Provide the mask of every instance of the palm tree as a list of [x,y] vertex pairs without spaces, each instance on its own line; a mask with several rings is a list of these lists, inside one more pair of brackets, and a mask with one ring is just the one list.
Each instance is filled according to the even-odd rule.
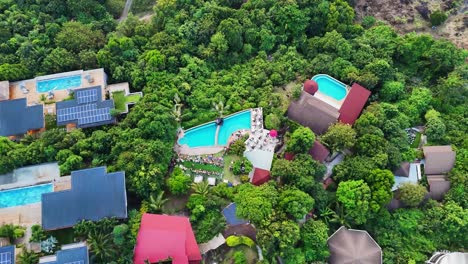
[[110,234],[106,234],[96,231],[90,234],[87,240],[89,246],[92,253],[93,253],[93,257],[94,263],[107,263],[113,259],[118,253],[113,245],[113,242]]
[[179,93],[175,93],[174,98],[173,100],[176,107],[181,107],[183,104],[182,105],[181,100],[178,94]]
[[340,226],[346,226],[344,227],[350,228],[351,227],[348,215],[346,214],[344,214],[344,207],[337,203],[336,208],[336,209],[338,212],[333,211],[332,217],[330,221],[330,223],[334,223],[339,225]]
[[161,191],[157,196],[151,195],[150,195],[148,203],[148,208],[151,213],[161,213],[164,205],[168,200],[168,199],[163,198],[164,194],[164,191]]
[[176,105],[175,104],[172,110],[171,114],[174,118],[175,120],[178,124],[180,127],[181,115],[181,107]]
[[224,116],[224,112],[229,109],[230,106],[228,105],[224,105],[223,101],[219,101],[219,103],[214,103],[213,101],[213,110],[217,112],[220,119],[221,118]]
[[39,261],[39,257],[35,252],[24,249],[22,253],[19,256],[19,263],[22,264],[37,264]]
[[192,188],[194,192],[194,194],[204,196],[204,197],[208,195],[209,193],[209,186],[208,182],[204,181],[201,182],[192,184]]

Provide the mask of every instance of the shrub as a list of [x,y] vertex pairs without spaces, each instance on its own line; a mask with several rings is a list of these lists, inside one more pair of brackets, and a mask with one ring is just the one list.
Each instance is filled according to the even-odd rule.
[[242,156],[246,148],[245,145],[245,141],[248,137],[248,135],[246,135],[243,137],[233,142],[229,147],[229,154],[233,154],[238,156]]
[[275,114],[273,113],[271,113],[267,115],[265,119],[265,125],[267,129],[274,129],[278,130],[280,128],[281,122],[280,118]]
[[25,233],[25,228],[23,227],[10,224],[8,224],[0,227],[0,237],[5,237],[9,239],[10,243],[12,243],[13,244],[15,239],[17,239],[23,237]]
[[179,168],[175,168],[171,176],[167,181],[167,183],[169,190],[172,194],[178,195],[182,195],[187,193],[190,188],[191,182],[191,178],[183,173],[183,171]]
[[298,84],[299,85],[295,85],[292,89],[292,96],[294,100],[298,100],[299,99],[302,92],[302,86]]
[[226,240],[226,244],[230,247],[235,247],[242,244],[243,245],[245,245],[249,247],[253,247],[255,246],[255,242],[251,239],[249,237],[243,236],[237,236],[231,235],[233,236],[229,236]]
[[31,228],[31,233],[32,231],[31,237],[29,241],[32,242],[40,242],[46,239],[46,234],[45,232],[40,225],[33,225]]
[[47,253],[53,253],[56,248],[56,246],[58,242],[56,238],[52,236],[49,237],[49,238],[41,242],[41,251]]
[[371,16],[365,16],[362,21],[362,23],[361,23],[363,27],[367,29],[371,27],[375,24],[376,21],[375,17]]
[[125,243],[126,239],[125,237],[128,232],[129,228],[126,224],[122,224],[114,227],[113,232],[113,240],[116,245],[122,245]]
[[251,171],[253,167],[251,163],[248,159],[244,158],[241,159],[236,161],[235,161],[233,165],[232,170],[235,175],[246,174],[247,174]]
[[234,264],[247,264],[247,260],[245,254],[241,251],[236,251],[233,255],[234,260]]
[[430,15],[430,19],[432,26],[438,26],[442,24],[447,18],[447,15],[443,12],[439,10],[437,10]]
[[250,181],[250,179],[248,175],[242,175],[240,176],[240,180],[242,183],[246,183]]

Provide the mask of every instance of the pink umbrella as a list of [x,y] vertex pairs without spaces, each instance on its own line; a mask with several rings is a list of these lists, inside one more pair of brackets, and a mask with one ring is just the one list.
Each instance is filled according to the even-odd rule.
[[275,130],[270,130],[269,135],[272,137],[276,137],[277,135],[277,131]]

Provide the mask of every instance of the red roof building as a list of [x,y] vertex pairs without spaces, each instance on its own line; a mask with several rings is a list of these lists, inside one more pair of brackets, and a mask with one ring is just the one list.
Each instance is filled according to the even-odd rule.
[[311,155],[313,159],[319,162],[323,163],[330,153],[328,149],[318,141],[316,140],[313,145],[311,149],[309,150],[309,154]]
[[342,105],[339,111],[340,115],[338,120],[346,124],[353,125],[356,120],[364,107],[371,93],[371,92],[360,85],[356,83],[354,83],[351,88]]
[[145,264],[145,259],[152,263],[157,263],[160,261],[171,259],[173,264],[198,264],[202,259],[189,219],[185,217],[163,215],[145,214],[142,217],[135,247],[134,264]]
[[253,175],[251,181],[251,183],[257,186],[269,181],[271,179],[270,175],[270,171],[258,168],[254,168]]
[[316,81],[310,79],[305,81],[303,88],[304,91],[312,95],[314,95],[318,90],[318,85]]

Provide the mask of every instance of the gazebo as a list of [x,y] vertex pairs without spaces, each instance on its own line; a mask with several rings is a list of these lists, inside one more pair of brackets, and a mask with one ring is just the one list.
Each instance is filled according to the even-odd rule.
[[330,264],[382,264],[382,251],[380,247],[370,235],[364,230],[347,229],[346,227],[342,226],[332,235],[328,238],[328,246],[331,254],[329,261]]

